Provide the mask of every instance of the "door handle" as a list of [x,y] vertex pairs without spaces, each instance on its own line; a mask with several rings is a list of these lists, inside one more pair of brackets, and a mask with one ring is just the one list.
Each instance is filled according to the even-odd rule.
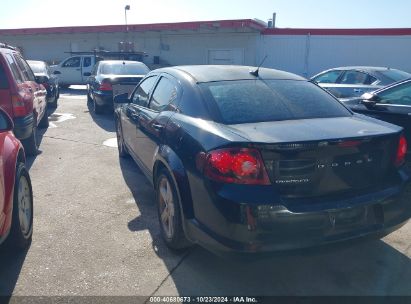
[[152,125],[154,129],[158,131],[162,131],[164,128],[164,126],[160,124],[154,123]]
[[354,89],[355,94],[356,93],[360,93],[364,91],[360,89],[359,89]]
[[79,71],[82,69],[79,68],[75,70]]

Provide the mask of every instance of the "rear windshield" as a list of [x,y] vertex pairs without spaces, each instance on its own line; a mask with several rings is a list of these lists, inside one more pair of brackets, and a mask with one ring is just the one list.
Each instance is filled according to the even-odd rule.
[[241,80],[239,81],[229,81],[205,83],[200,84],[207,100],[211,100],[211,104],[215,104],[223,123],[228,124],[235,124],[299,119],[322,118],[351,116],[351,112],[327,93],[312,83],[306,81],[284,80]]
[[28,62],[34,74],[35,73],[46,73],[46,68],[45,64],[41,63],[36,63]]
[[384,81],[388,84],[392,82],[395,82],[411,78],[411,74],[408,73],[400,70],[390,69],[389,70],[381,71],[379,71],[375,72],[383,76],[382,78],[388,79],[390,81]]
[[125,75],[144,75],[148,73],[150,71],[146,65],[142,63],[109,63],[111,64],[106,63],[101,66],[100,74],[104,74]]

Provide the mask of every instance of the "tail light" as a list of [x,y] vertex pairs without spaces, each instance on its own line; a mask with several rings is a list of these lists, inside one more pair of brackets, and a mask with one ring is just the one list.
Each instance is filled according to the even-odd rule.
[[269,185],[270,183],[266,170],[259,151],[254,149],[242,148],[230,148],[228,149],[223,149],[211,151],[207,155],[203,156],[203,170],[205,176],[216,181],[226,183],[244,184],[263,185]]
[[407,151],[407,142],[404,136],[405,135],[401,135],[398,146],[395,161],[395,165],[398,167],[404,164]]
[[25,116],[27,113],[26,106],[23,96],[20,94],[14,94],[11,96],[13,111],[14,115],[17,117]]
[[112,91],[112,87],[111,83],[106,80],[103,80],[100,85],[99,88],[100,91]]

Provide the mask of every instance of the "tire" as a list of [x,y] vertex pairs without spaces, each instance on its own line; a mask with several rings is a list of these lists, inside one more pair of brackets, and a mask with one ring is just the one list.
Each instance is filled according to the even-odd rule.
[[58,87],[57,90],[55,93],[54,99],[53,102],[49,103],[48,103],[47,107],[48,105],[48,108],[54,109],[57,108],[58,104],[57,103],[59,96]]
[[123,136],[122,129],[120,121],[117,118],[115,119],[116,123],[116,127],[117,143],[119,155],[122,158],[126,158],[130,155],[129,154],[127,147],[125,145]]
[[34,128],[33,126],[32,134],[27,138],[21,141],[24,147],[26,155],[33,156],[37,155],[38,153],[38,147],[37,134],[37,130],[36,121],[34,121]]
[[192,245],[187,239],[183,230],[181,217],[180,206],[181,206],[174,183],[169,174],[165,169],[160,171],[156,180],[156,201],[161,234],[164,241],[169,248],[175,250],[181,250],[189,247]]
[[47,109],[45,109],[45,112],[42,118],[39,123],[39,128],[48,128],[49,126],[48,116]]
[[27,248],[31,243],[33,231],[33,196],[31,182],[28,171],[25,167],[24,163],[17,163],[16,168],[16,172],[14,188],[13,203],[12,220],[10,233],[8,237],[7,242],[10,248],[21,250]]
[[103,114],[104,111],[104,107],[97,104],[95,100],[93,102],[94,110],[95,114]]
[[87,91],[87,103],[92,103],[93,101],[93,100],[90,95],[90,93],[91,92]]

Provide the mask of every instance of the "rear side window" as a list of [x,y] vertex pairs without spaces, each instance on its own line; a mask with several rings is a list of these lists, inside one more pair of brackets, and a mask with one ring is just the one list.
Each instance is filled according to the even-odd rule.
[[343,84],[371,84],[369,83],[369,79],[368,74],[362,72],[354,71],[346,71],[340,83]]
[[35,81],[34,75],[31,69],[27,63],[26,64],[25,60],[18,56],[15,56],[16,61],[20,69],[23,76],[23,79],[27,81]]
[[83,67],[87,67],[91,66],[91,57],[84,57],[83,62]]
[[9,84],[8,81],[7,76],[3,67],[1,63],[0,64],[0,89],[7,89],[9,88]]
[[220,120],[226,124],[234,124],[301,119],[351,116],[351,112],[336,100],[317,86],[307,81],[283,80],[270,80],[266,81],[258,80],[242,80],[240,81],[230,81],[206,83],[200,84],[206,99],[210,102],[215,104],[220,116]]
[[153,94],[150,106],[151,109],[159,112],[164,110],[170,103],[174,103],[176,101],[178,92],[177,86],[170,80],[168,78],[162,77],[159,82]]
[[14,58],[11,54],[6,54],[6,59],[9,65],[15,80],[18,83],[22,83],[23,81],[22,75],[21,75],[15,59]]
[[140,83],[140,84],[135,91],[132,98],[132,103],[142,106],[147,107],[150,92],[153,87],[155,83],[157,78],[156,76],[152,76],[152,77],[147,78]]

